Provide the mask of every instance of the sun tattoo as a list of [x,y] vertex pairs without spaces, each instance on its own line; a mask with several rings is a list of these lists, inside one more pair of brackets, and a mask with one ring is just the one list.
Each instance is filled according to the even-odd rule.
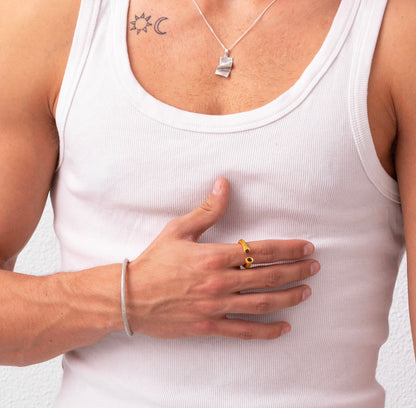
[[140,16],[135,15],[135,20],[130,22],[131,25],[132,23],[132,28],[131,26],[130,31],[135,30],[137,31],[137,36],[143,30],[146,34],[147,32],[147,28],[152,25],[149,21],[151,17],[150,15],[146,17],[144,13]]

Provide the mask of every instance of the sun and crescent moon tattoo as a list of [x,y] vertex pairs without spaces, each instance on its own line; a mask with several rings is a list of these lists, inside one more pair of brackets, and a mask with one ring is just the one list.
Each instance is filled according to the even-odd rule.
[[147,33],[149,27],[153,27],[155,33],[160,35],[164,35],[168,32],[161,30],[160,24],[164,21],[169,19],[166,17],[161,17],[156,20],[154,24],[150,22],[151,16],[152,15],[146,16],[144,11],[140,16],[136,15],[134,20],[130,22],[131,26],[130,31],[136,31],[138,36],[141,32]]

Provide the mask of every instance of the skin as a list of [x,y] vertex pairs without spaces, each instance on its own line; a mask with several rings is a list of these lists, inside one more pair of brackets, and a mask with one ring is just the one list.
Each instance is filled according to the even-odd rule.
[[[120,264],[100,266],[88,270],[37,277],[10,272],[18,254],[30,237],[41,215],[53,177],[58,155],[58,140],[54,116],[77,17],[79,1],[57,0],[52,7],[47,0],[3,0],[0,6],[0,61],[0,99],[0,182],[2,194],[0,207],[0,306],[0,363],[12,365],[25,365],[43,361],[69,350],[96,342],[113,331],[123,329],[120,313]],[[280,0],[232,52],[236,62],[231,77],[226,80],[213,75],[213,67],[205,61],[217,61],[222,51],[191,2],[181,0],[179,4],[162,0],[153,6],[142,0],[132,0],[127,21],[134,21],[136,13],[168,18],[158,26],[167,34],[159,34],[150,28],[147,33],[130,30],[126,36],[133,73],[146,90],[161,101],[185,110],[210,114],[226,114],[254,109],[274,99],[293,85],[319,49],[328,31],[340,0]],[[274,339],[282,335],[284,328],[290,329],[290,321],[265,324],[225,319],[227,313],[263,313],[296,305],[308,297],[310,290],[306,282],[286,291],[240,295],[240,290],[281,286],[285,283],[310,278],[312,263],[319,267],[317,260],[309,259],[285,265],[263,267],[242,271],[237,267],[245,262],[240,244],[198,244],[198,236],[219,220],[227,207],[230,186],[225,179],[219,179],[207,201],[190,213],[171,221],[153,243],[128,266],[127,303],[129,319],[133,331],[164,338],[192,336],[222,336],[249,339]],[[390,0],[371,71],[368,100],[369,118],[375,147],[381,163],[388,173],[398,179],[401,193],[408,255],[409,295],[415,294],[416,219],[410,210],[416,206],[416,188],[412,182],[416,173],[414,161],[416,150],[415,121],[416,81],[411,69],[416,63],[416,34],[412,23],[416,17],[416,6],[412,0]],[[199,3],[209,21],[215,22],[214,29],[225,44],[231,44],[268,3],[264,1],[242,1],[216,2],[206,0]],[[284,259],[298,260],[312,254],[313,249],[305,253],[306,240],[249,242],[255,262],[273,262]],[[192,57],[185,60],[190,74],[183,78],[181,59],[191,51]],[[416,329],[415,304],[410,295],[411,326]],[[35,40],[33,31],[24,29],[38,21]]]

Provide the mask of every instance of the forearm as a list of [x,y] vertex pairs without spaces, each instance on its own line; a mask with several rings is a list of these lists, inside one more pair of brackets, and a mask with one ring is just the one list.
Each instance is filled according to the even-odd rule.
[[0,270],[0,296],[2,300],[0,306],[0,364],[22,366],[42,362],[73,349],[95,343],[113,331],[122,329],[120,310],[120,265],[108,265],[78,272],[60,273],[47,276],[37,277]]

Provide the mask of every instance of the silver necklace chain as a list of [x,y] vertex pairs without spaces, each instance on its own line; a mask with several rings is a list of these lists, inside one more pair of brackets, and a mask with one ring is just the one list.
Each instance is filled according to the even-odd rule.
[[197,0],[192,0],[206,24],[216,39],[225,51],[231,51],[256,24],[263,16],[267,11],[277,0],[272,0],[271,2],[261,13],[253,22],[247,29],[231,46],[227,48],[219,38],[207,20],[205,16],[196,1]]

